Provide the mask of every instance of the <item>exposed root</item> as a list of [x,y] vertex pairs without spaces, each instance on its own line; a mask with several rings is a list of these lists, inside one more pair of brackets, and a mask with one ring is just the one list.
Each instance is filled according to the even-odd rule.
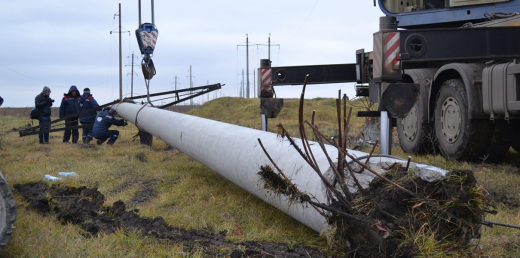
[[[308,203],[327,218],[330,228],[329,243],[334,257],[439,257],[468,254],[472,240],[480,238],[480,226],[487,223],[484,219],[484,212],[494,211],[484,194],[484,190],[478,186],[472,172],[465,170],[453,171],[441,180],[433,183],[424,181],[408,170],[409,160],[405,167],[399,162],[383,168],[385,170],[380,174],[350,154],[346,148],[346,136],[349,118],[344,105],[342,119],[339,97],[337,103],[339,141],[329,139],[320,132],[314,121],[302,123],[304,86],[299,110],[300,132],[302,136],[302,147],[298,146],[282,125],[278,125],[280,137],[286,138],[318,175],[321,179],[332,201],[328,203],[320,203],[314,197],[300,191],[284,174],[264,150],[269,159],[278,172],[273,171],[269,165],[261,166],[259,174],[265,188],[288,198],[290,203]],[[333,178],[327,178],[317,165],[305,134],[304,123],[311,128],[316,140],[328,159]],[[353,172],[370,173],[375,177],[365,190],[357,180]],[[337,163],[333,161],[326,151],[324,141],[338,148]],[[344,183],[349,180],[353,180],[358,191],[350,192]],[[346,163],[347,158],[364,170],[353,171]]]
[[274,172],[269,165],[265,165],[260,167],[260,172],[257,173],[262,179],[264,183],[264,188],[272,191],[277,194],[281,194],[288,197],[291,203],[295,201],[299,203],[308,203],[312,198],[308,195],[299,191],[291,182],[285,179],[280,175]]

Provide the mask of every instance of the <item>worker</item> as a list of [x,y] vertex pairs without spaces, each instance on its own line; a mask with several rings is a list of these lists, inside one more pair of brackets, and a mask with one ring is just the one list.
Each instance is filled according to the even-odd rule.
[[[65,93],[60,106],[59,115],[60,119],[80,112],[80,107],[79,103],[80,95],[78,90],[76,86],[72,85],[67,93]],[[63,138],[63,143],[68,143],[72,132],[72,143],[77,143],[79,138],[78,127],[78,117],[77,115],[65,119],[65,130]]]
[[[79,119],[83,127],[82,138],[83,143],[88,144],[93,138],[92,134],[93,126],[95,119],[97,115],[96,109],[91,111],[80,115]],[[90,93],[90,88],[85,88],[81,97],[79,101],[81,107],[81,111],[83,111],[95,108],[99,106],[97,102]]]
[[117,139],[119,135],[119,131],[115,130],[109,130],[109,127],[113,125],[120,126],[126,126],[127,124],[126,120],[122,119],[117,119],[114,117],[116,113],[115,109],[105,108],[97,115],[94,124],[92,134],[97,140],[97,144],[100,145],[108,139],[107,145],[113,145]]
[[44,86],[42,92],[35,97],[35,107],[39,110],[39,114],[38,118],[40,127],[40,131],[44,133],[39,133],[39,144],[49,144],[49,136],[50,124],[45,126],[41,126],[42,124],[46,124],[50,122],[51,111],[51,107],[53,104],[54,100],[50,98],[51,91],[49,87]]

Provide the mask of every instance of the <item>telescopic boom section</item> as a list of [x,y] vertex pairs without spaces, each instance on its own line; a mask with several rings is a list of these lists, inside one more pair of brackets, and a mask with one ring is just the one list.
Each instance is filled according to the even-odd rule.
[[[240,187],[275,207],[309,227],[318,232],[328,232],[328,226],[324,217],[311,206],[294,202],[265,188],[258,174],[261,166],[272,165],[260,146],[259,138],[269,154],[284,173],[300,190],[316,198],[318,202],[327,205],[329,200],[323,182],[317,174],[293,147],[287,139],[281,139],[277,134],[178,113],[170,111],[128,103],[113,105],[118,114],[141,129],[153,135],[211,169]],[[442,169],[419,164],[411,163],[410,167],[424,180],[433,181],[443,178],[448,172]],[[317,142],[310,142],[310,148],[314,154],[317,166],[330,178],[333,173],[327,158]],[[377,167],[387,167],[395,162],[402,163],[405,167],[406,161],[393,158],[370,158],[369,166],[377,171]],[[364,172],[356,175],[360,182],[368,183],[376,177],[368,172]],[[338,157],[338,150],[334,147],[326,144],[326,149],[330,157]],[[347,152],[357,157],[368,156],[368,153],[351,150]],[[353,184],[353,180],[346,179],[346,184]]]

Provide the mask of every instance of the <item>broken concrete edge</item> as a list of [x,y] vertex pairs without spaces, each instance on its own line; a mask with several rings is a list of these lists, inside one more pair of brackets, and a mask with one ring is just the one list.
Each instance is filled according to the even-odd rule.
[[[411,162],[410,161],[409,170],[417,177],[424,181],[432,183],[437,182],[445,178],[449,175],[450,171],[435,166]],[[368,163],[367,166],[379,174],[383,175],[388,172],[390,167],[395,166],[406,167],[407,161],[398,159],[393,157],[380,157],[376,155],[371,158]],[[362,169],[361,165],[351,161],[348,166],[355,172],[354,175],[363,189],[367,189],[372,181],[376,179],[376,175],[366,169]],[[358,193],[358,188],[354,181],[351,177],[348,169],[345,169],[344,173],[346,177],[345,182],[350,193]],[[334,182],[334,173],[330,167],[324,175],[330,182]],[[326,186],[322,183],[322,191],[326,197]],[[360,157],[358,161],[365,163],[367,157]],[[363,172],[356,173],[360,171]],[[335,163],[336,167],[337,163]]]
[[[425,181],[430,182],[435,182],[439,181],[448,176],[450,171],[434,166],[420,163],[410,162],[408,169],[414,172],[416,176]],[[369,161],[369,167],[378,169],[375,171],[384,172],[379,174],[385,174],[383,173],[389,169],[385,169],[397,163],[401,165],[402,167],[406,167],[408,161],[404,160],[397,160],[395,159],[375,157]],[[367,160],[365,159],[359,160],[361,161]],[[371,173],[369,172],[362,172],[365,173]]]

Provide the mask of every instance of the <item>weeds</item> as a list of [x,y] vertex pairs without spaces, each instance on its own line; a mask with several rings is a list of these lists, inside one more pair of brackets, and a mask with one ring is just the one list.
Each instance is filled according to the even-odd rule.
[[[347,238],[334,238],[336,230],[331,228],[330,235],[321,237],[310,229],[241,189],[197,162],[188,162],[189,157],[177,151],[164,151],[168,146],[156,138],[151,149],[132,142],[131,138],[137,130],[131,125],[121,129],[120,139],[111,149],[104,146],[86,149],[75,145],[64,145],[60,143],[62,133],[51,133],[51,145],[38,146],[36,136],[20,138],[17,133],[6,133],[15,128],[21,128],[31,123],[27,117],[30,107],[19,116],[1,116],[0,129],[1,138],[0,153],[0,168],[10,185],[40,180],[44,174],[52,174],[62,170],[61,164],[70,159],[69,168],[78,173],[80,177],[64,180],[65,185],[78,187],[84,185],[98,188],[106,197],[106,203],[111,204],[118,200],[129,202],[140,189],[140,180],[161,180],[155,188],[158,195],[144,205],[129,204],[129,209],[139,209],[141,216],[153,217],[162,216],[169,224],[192,229],[208,228],[217,233],[223,231],[237,231],[235,225],[239,225],[245,236],[232,241],[249,241],[253,240],[287,242],[319,247],[326,251],[328,238],[330,247],[347,245]],[[27,204],[16,194],[18,216],[15,233],[1,255],[8,257],[204,257],[198,254],[184,252],[182,246],[143,236],[135,232],[119,230],[114,234],[100,234],[96,237],[85,238],[79,228],[71,224],[60,224],[55,217],[43,217],[27,209]],[[414,155],[412,161],[436,166],[451,170],[472,170],[481,188],[476,194],[483,192],[488,199],[494,200],[498,214],[487,214],[485,219],[510,224],[520,224],[520,191],[519,154],[511,150],[504,159],[505,164],[483,166],[466,162],[448,161],[436,155]],[[191,110],[190,114],[232,123],[237,121],[254,128],[260,128],[257,99],[222,98]],[[479,245],[471,249],[471,257],[520,257],[520,236],[517,229],[496,226],[492,228],[482,227]],[[424,230],[414,235],[399,228],[392,230],[386,226],[390,221],[380,217],[380,224],[392,234],[408,236],[399,249],[424,250],[415,254],[426,257],[445,254],[450,257],[466,256],[448,249]],[[314,124],[329,139],[337,135],[336,101],[332,99],[305,99],[304,117],[312,117],[312,110],[316,110]],[[298,100],[286,99],[284,108],[278,118],[270,120],[270,124],[283,124],[285,129],[298,137]],[[375,200],[358,195],[353,203],[354,208],[359,203],[366,202],[364,211],[370,215],[378,213]],[[363,125],[365,119],[352,117],[350,121],[348,137],[356,137]],[[405,159],[409,156],[397,148],[393,148],[391,153]],[[140,162],[134,157],[139,153],[144,153],[149,162]],[[347,102],[347,107],[357,104],[356,100]],[[309,137],[314,137],[313,132],[307,130]],[[371,227],[378,230],[376,221]],[[369,153],[371,146],[362,150]],[[408,176],[414,175],[410,169]],[[354,107],[353,112],[360,109]]]
[[[384,175],[378,173],[367,165],[371,154],[363,162],[349,153],[346,142],[351,111],[347,115],[346,101],[343,102],[343,112],[341,112],[341,92],[336,100],[337,120],[337,138],[331,140],[320,132],[314,121],[315,111],[310,122],[303,120],[304,97],[306,86],[306,76],[300,100],[298,120],[301,145],[296,145],[296,141],[282,125],[278,125],[279,136],[288,139],[292,146],[321,179],[330,199],[326,204],[300,191],[273,161],[259,138],[258,140],[268,158],[277,170],[277,175],[269,166],[262,166],[260,173],[265,187],[280,195],[285,195],[291,202],[307,203],[325,217],[332,228],[333,236],[329,237],[329,247],[334,255],[368,257],[413,257],[417,256],[442,257],[456,253],[467,253],[471,239],[480,238],[480,227],[486,211],[492,210],[481,188],[477,186],[475,177],[471,171],[455,170],[439,181],[431,183],[414,176],[408,171],[410,158],[405,167],[399,163],[394,163],[387,166],[381,165]],[[316,160],[307,137],[306,128],[310,128],[317,142],[328,160],[333,175],[332,179],[325,177]],[[355,174],[364,172],[374,174],[376,179],[371,181],[367,190],[362,186]],[[338,153],[337,162],[333,161],[325,147],[325,142],[336,147]],[[356,189],[353,193],[346,185],[346,182],[352,180]],[[354,170],[351,163],[355,163],[362,169]]]

